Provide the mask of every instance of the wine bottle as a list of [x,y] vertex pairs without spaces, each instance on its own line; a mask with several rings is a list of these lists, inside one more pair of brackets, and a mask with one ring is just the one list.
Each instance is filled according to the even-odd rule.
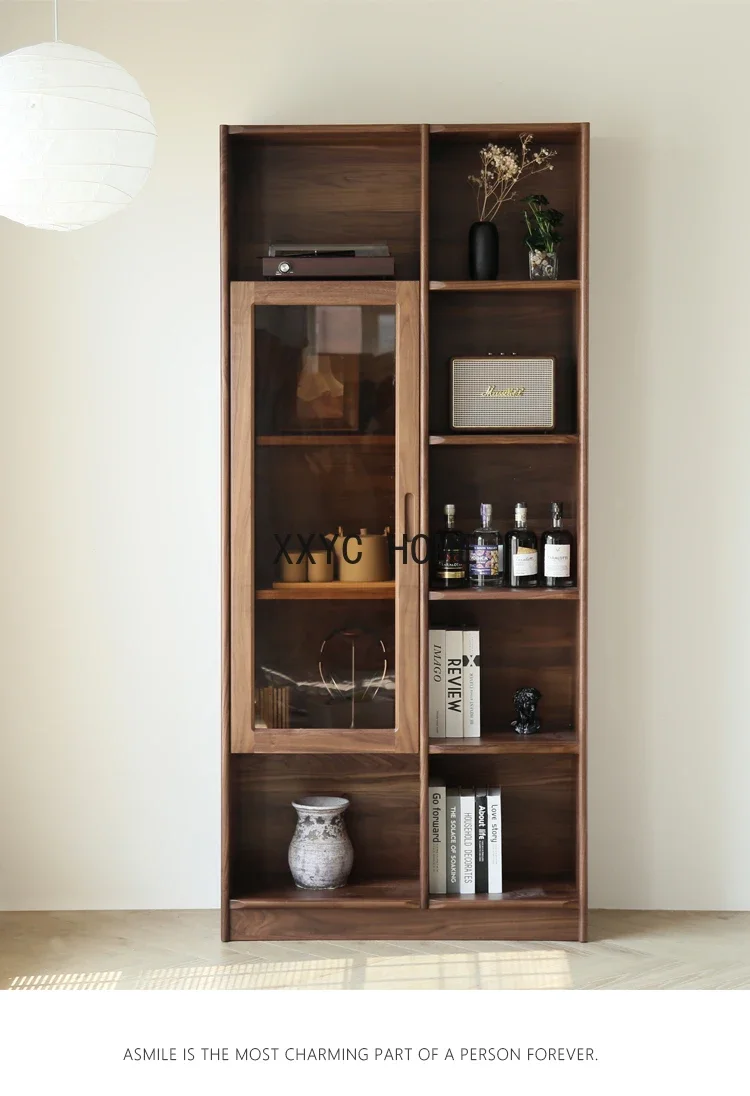
[[446,589],[460,588],[466,585],[467,571],[466,539],[463,533],[455,528],[455,504],[448,503],[443,507],[446,520],[445,527],[436,533],[434,551],[432,557],[433,563],[431,581],[432,587]]
[[512,587],[535,587],[538,583],[538,565],[537,538],[535,534],[527,529],[527,509],[525,503],[521,502],[515,505],[515,526],[506,534],[505,543],[506,577],[508,585]]
[[544,532],[541,539],[544,584],[549,587],[569,587],[574,585],[573,569],[574,541],[573,534],[562,528],[562,505],[555,501],[551,504],[552,518],[552,528]]
[[469,550],[469,585],[473,587],[495,587],[502,584],[502,559],[503,551],[498,532],[492,525],[492,504],[484,503],[480,505],[481,525],[470,535]]

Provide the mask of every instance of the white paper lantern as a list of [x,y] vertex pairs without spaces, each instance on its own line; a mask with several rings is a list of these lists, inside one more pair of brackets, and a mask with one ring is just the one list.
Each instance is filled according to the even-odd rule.
[[59,42],[49,42],[17,50],[0,58],[0,215],[29,226],[66,231],[90,225],[125,207],[146,183],[153,161],[157,134],[148,102],[134,79],[118,65],[93,51]]

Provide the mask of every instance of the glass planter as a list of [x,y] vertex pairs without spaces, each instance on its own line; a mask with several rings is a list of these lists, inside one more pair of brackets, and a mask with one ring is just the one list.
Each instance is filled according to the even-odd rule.
[[531,280],[544,279],[555,280],[558,276],[558,258],[556,252],[547,252],[539,250],[529,249],[529,276]]

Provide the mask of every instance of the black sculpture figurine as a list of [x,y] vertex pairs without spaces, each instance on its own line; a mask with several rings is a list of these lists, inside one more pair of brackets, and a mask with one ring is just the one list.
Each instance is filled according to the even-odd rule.
[[543,695],[536,688],[527,686],[517,690],[514,695],[514,702],[517,718],[510,724],[518,734],[527,735],[536,733],[540,730],[541,724],[536,712],[536,708]]

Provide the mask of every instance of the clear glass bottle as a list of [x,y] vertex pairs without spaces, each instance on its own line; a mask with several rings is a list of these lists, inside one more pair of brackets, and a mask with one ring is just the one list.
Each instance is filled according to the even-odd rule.
[[436,532],[432,562],[431,586],[440,589],[451,589],[465,587],[467,579],[466,536],[455,527],[455,504],[448,503],[443,507],[446,520],[444,528]]
[[480,506],[481,526],[470,535],[469,546],[469,586],[474,587],[494,587],[502,585],[503,563],[503,549],[499,533],[492,525],[492,505],[483,502]]
[[520,502],[515,505],[515,526],[505,536],[506,581],[510,587],[534,587],[538,585],[538,556],[536,535],[527,529],[527,508],[525,503]]
[[554,501],[551,505],[552,519],[552,528],[544,532],[541,539],[542,568],[544,584],[548,587],[570,587],[574,585],[574,539],[573,534],[562,528],[562,504]]

